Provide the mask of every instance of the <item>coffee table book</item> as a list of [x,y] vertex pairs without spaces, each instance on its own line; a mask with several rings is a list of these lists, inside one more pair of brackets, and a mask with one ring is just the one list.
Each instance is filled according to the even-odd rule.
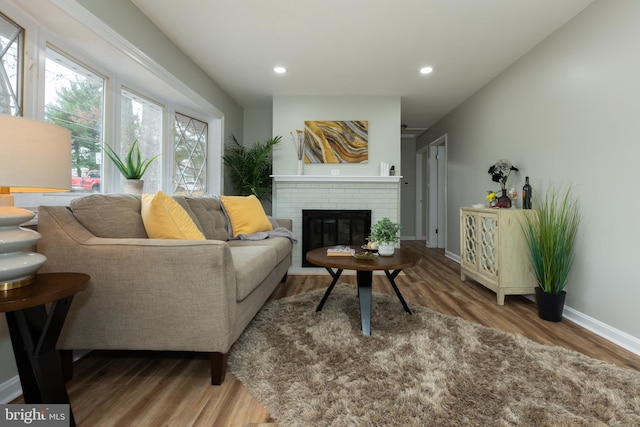
[[334,246],[332,247],[327,248],[327,256],[347,256],[352,257],[356,250],[348,246]]

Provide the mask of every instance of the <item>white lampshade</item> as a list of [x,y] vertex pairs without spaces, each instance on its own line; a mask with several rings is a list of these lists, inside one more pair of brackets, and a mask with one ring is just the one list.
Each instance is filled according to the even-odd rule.
[[22,117],[0,115],[0,290],[6,290],[30,284],[35,273],[47,259],[41,254],[27,251],[40,239],[40,233],[19,226],[35,216],[31,211],[14,207],[11,193],[30,192],[52,192],[69,191],[71,187],[71,131],[55,125]]

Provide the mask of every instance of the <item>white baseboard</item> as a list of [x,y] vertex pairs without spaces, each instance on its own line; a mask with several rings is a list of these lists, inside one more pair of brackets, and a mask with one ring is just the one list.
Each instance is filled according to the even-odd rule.
[[[605,339],[640,356],[640,339],[630,335],[587,315],[576,310],[568,306],[564,306],[563,317],[571,321]],[[445,256],[460,264],[460,256],[450,252],[446,251]],[[535,302],[535,298],[532,296],[525,296]]]
[[0,384],[0,402],[5,404],[10,402],[22,394],[22,390],[18,375],[17,375]]
[[446,250],[445,251],[445,256],[450,259],[460,264],[461,260],[460,261],[460,256]]
[[[6,404],[13,400],[22,394],[22,390],[18,374],[17,375],[0,384],[0,403]],[[79,350],[73,352],[73,360],[74,362],[78,360],[90,352],[90,350]]]
[[570,307],[565,306],[563,316],[569,320],[592,332],[625,349],[637,355],[640,355],[640,339],[610,326],[598,320],[580,312]]

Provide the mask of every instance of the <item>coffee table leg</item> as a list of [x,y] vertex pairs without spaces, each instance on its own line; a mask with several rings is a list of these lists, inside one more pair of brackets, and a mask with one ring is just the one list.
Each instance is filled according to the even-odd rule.
[[358,293],[361,316],[361,322],[363,335],[367,336],[371,336],[371,316],[372,294],[372,271],[357,271],[357,277]]
[[407,313],[412,314],[412,313],[405,301],[401,293],[394,280],[401,271],[402,270],[396,270],[391,273],[385,269],[385,273],[397,296],[404,308]]
[[335,272],[331,269],[327,267],[325,267],[326,269],[332,277],[333,279],[327,290],[324,295],[321,301],[317,307],[316,312],[318,312],[322,310],[323,306],[328,298],[333,289],[337,282],[343,271],[343,269],[339,269]]

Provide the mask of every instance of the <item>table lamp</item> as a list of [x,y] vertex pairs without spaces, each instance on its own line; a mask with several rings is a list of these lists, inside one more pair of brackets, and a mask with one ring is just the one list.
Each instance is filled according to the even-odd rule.
[[15,207],[12,193],[69,191],[71,187],[71,135],[69,130],[55,125],[26,118],[6,115],[0,115],[0,292],[32,284],[35,273],[46,261],[46,256],[31,251],[42,236],[36,231],[19,226],[33,218],[35,214],[28,210]]

